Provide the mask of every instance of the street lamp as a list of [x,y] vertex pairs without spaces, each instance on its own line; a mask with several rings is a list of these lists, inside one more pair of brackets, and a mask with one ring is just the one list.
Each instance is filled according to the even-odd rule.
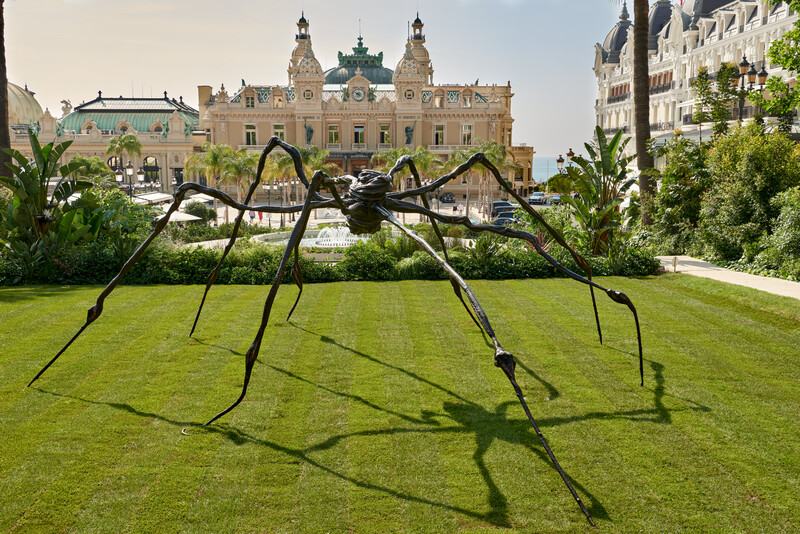
[[[753,90],[762,91],[766,82],[768,75],[763,64],[760,72],[756,71],[755,64],[747,61],[746,56],[743,55],[742,62],[739,63],[739,74],[738,78],[739,84],[739,97],[738,120],[741,124],[743,118],[745,95]],[[733,83],[735,88],[738,79],[734,78]],[[759,88],[755,90],[756,80],[758,81]]]
[[559,155],[559,156],[556,161],[558,170],[560,174],[566,174],[566,170],[564,168],[564,164],[565,160],[562,155]]
[[144,189],[145,185],[144,187],[145,174],[144,170],[140,167],[137,172],[136,174],[137,176],[137,180],[140,186]]
[[[129,193],[129,197],[133,197],[133,185],[132,180],[133,170],[133,166],[129,160],[128,165],[118,168],[115,172],[115,181],[120,185],[124,183],[124,178],[127,174],[129,187],[128,189]],[[123,174],[123,167],[126,170]]]

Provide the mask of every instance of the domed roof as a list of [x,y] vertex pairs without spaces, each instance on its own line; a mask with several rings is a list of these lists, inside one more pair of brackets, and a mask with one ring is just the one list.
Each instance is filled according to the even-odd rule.
[[325,84],[336,84],[340,85],[345,83],[356,74],[357,69],[361,69],[361,75],[368,79],[372,84],[392,84],[392,78],[394,73],[391,69],[382,67],[383,51],[376,55],[372,55],[368,54],[368,47],[363,46],[363,39],[360,35],[358,38],[358,45],[352,49],[354,54],[350,55],[346,55],[341,52],[338,53],[339,66],[333,68],[325,71]]
[[626,4],[624,2],[622,11],[620,15],[620,20],[608,34],[603,43],[602,48],[608,53],[607,62],[618,63],[619,61],[620,52],[627,41],[629,31],[632,25],[628,13]]
[[420,18],[419,19],[419,14],[418,12],[416,18],[413,22],[413,24],[419,24],[419,25],[423,24]]
[[298,65],[294,74],[294,78],[315,78],[324,76],[324,75],[321,65],[315,57],[312,49],[310,45],[307,45],[303,56]]
[[298,21],[298,24],[306,24],[308,23],[307,19],[304,16],[304,12],[301,11],[301,17]]
[[397,81],[406,80],[422,81],[423,77],[421,73],[421,65],[414,56],[412,52],[412,45],[407,42],[405,52],[403,58],[399,61],[394,73],[393,81],[396,83]]
[[33,93],[27,89],[27,85],[24,89],[15,84],[8,82],[8,116],[10,125],[32,125],[37,123],[43,114],[42,108],[36,100]]
[[648,48],[651,50],[657,50],[658,36],[659,34],[671,17],[672,7],[670,0],[660,0],[651,6],[648,16],[649,31]]

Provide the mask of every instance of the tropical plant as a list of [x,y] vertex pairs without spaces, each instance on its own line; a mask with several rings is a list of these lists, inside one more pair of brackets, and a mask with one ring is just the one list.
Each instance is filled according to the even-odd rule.
[[[226,158],[233,154],[233,150],[230,146],[223,144],[217,144],[205,143],[202,148],[202,152],[189,154],[185,160],[185,168],[188,173],[201,175],[215,188],[224,167]],[[213,207],[216,212],[218,200],[215,198],[213,202]]]
[[[246,148],[242,148],[231,153],[224,158],[220,176],[222,184],[235,184],[237,197],[237,202],[242,203],[242,192],[247,189],[246,180],[254,178],[256,173],[259,156],[258,152],[249,152]],[[228,222],[226,216],[226,223]]]
[[605,251],[612,231],[620,226],[621,213],[618,208],[625,194],[636,180],[627,177],[627,166],[636,156],[623,156],[624,149],[629,139],[622,140],[622,130],[617,131],[609,142],[599,125],[595,131],[597,144],[585,143],[590,160],[577,156],[572,158],[574,165],[565,169],[575,184],[578,197],[563,197],[571,208],[573,216],[587,237],[590,253],[598,255]]
[[[2,149],[16,162],[6,164],[11,171],[11,177],[0,177],[0,184],[10,190],[14,196],[12,201],[3,215],[4,221],[10,233],[30,245],[38,241],[53,228],[58,226],[63,215],[71,209],[69,198],[72,194],[90,188],[92,183],[71,178],[79,163],[73,161],[59,167],[59,160],[71,143],[71,140],[57,145],[50,143],[42,147],[33,131],[28,131],[29,138],[34,160],[29,160],[20,152],[14,149]],[[49,181],[61,175],[49,197],[48,193]]]
[[115,183],[115,174],[103,160],[96,156],[88,158],[78,155],[71,159],[78,164],[72,175],[73,178],[81,178],[92,182],[96,185],[102,187],[109,187]]
[[116,156],[120,166],[124,161],[123,155],[127,155],[129,159],[136,155],[141,156],[142,144],[134,134],[123,134],[113,137],[109,140],[105,154]]

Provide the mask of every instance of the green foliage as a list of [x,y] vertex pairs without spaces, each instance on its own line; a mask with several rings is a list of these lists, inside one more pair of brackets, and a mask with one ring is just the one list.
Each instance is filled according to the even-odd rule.
[[696,250],[698,240],[697,233],[702,201],[712,182],[707,165],[707,148],[681,136],[676,136],[658,150],[656,155],[667,159],[661,175],[660,187],[651,207],[653,223],[649,229],[653,234],[661,254],[685,254]]
[[208,224],[210,222],[216,221],[217,217],[217,213],[214,209],[202,202],[196,201],[191,201],[186,204],[184,209],[185,213],[201,218],[204,224]]
[[141,155],[142,144],[138,139],[135,134],[123,134],[110,138],[105,154],[114,154],[122,165],[124,162],[124,155],[127,155],[129,159],[134,155]]
[[[231,238],[234,223],[225,223],[218,226],[209,226],[201,224],[189,224],[184,227],[170,224],[165,231],[167,237],[174,242],[187,244],[192,243]],[[240,226],[238,233],[238,239],[246,238],[258,235],[276,232],[279,230],[263,226],[251,224],[243,221]]]
[[800,147],[791,142],[787,136],[781,133],[766,133],[755,123],[742,128],[737,127],[730,135],[718,140],[708,159],[710,173],[713,184],[702,203],[700,225],[707,252],[714,258],[725,260],[734,260],[744,256],[749,260],[759,252],[759,242],[762,236],[770,234],[780,209],[771,201],[776,195],[800,183]]
[[754,91],[748,94],[748,98],[755,104],[761,107],[768,113],[777,117],[777,129],[782,132],[790,134],[794,120],[794,110],[800,107],[800,92],[779,77],[773,76],[768,79],[765,87],[768,94],[769,98],[765,97],[764,92],[758,91]]
[[351,280],[371,280],[380,281],[393,280],[396,276],[394,268],[395,260],[391,254],[384,250],[368,243],[359,242],[349,247],[346,251],[344,257],[338,266],[342,273],[344,279]]
[[115,177],[114,173],[106,163],[106,162],[96,156],[88,158],[78,155],[71,159],[76,165],[72,177],[77,179],[81,178],[93,182],[95,185],[103,187],[112,187],[115,183]]
[[732,110],[734,102],[738,99],[739,93],[734,84],[734,80],[738,78],[738,67],[731,63],[722,63],[716,75],[716,83],[712,82],[708,73],[707,67],[699,67],[697,77],[691,85],[695,92],[696,99],[693,114],[693,120],[698,123],[713,121],[713,131],[715,136],[727,133]]
[[572,214],[587,238],[589,249],[592,254],[599,255],[604,251],[613,231],[620,226],[621,215],[618,207],[624,195],[636,180],[627,177],[627,165],[635,158],[622,155],[629,138],[622,141],[622,130],[618,131],[609,142],[599,125],[595,130],[597,144],[585,144],[590,160],[577,156],[571,160],[576,164],[566,169],[574,184],[578,197],[562,197],[571,208]]

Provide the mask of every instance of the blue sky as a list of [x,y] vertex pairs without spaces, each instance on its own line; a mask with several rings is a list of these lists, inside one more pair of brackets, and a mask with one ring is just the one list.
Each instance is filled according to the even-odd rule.
[[165,89],[172,98],[182,95],[189,104],[197,107],[197,84],[236,88],[244,78],[248,83],[287,83],[286,70],[301,9],[309,21],[314,51],[325,69],[336,65],[337,51],[347,51],[356,44],[359,24],[370,53],[384,52],[384,65],[393,68],[403,53],[408,23],[419,9],[433,66],[435,83],[507,83],[510,79],[513,88],[514,144],[534,145],[538,156],[559,155],[571,147],[583,153],[582,143],[591,137],[596,86],[592,70],[595,42],[602,41],[618,18],[620,7],[610,0],[373,0],[368,2],[317,0],[7,0],[5,10],[7,63],[9,80],[20,85],[27,83],[43,107],[60,116],[60,100],[69,98],[74,105],[94,98],[101,89],[105,95],[160,96]]

